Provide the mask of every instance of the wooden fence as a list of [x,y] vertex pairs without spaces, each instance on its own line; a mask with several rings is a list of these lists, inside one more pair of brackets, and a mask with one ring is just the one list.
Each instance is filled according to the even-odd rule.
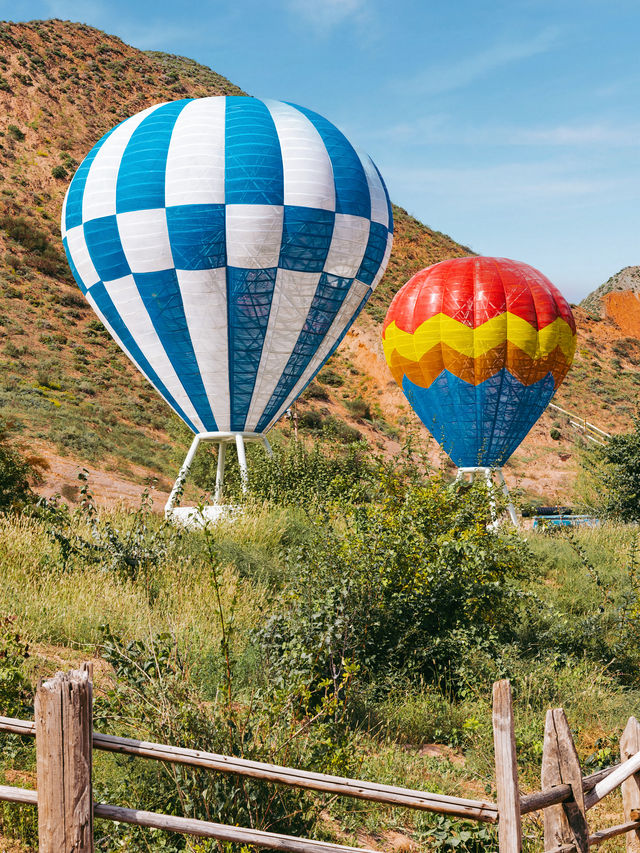
[[604,431],[588,421],[582,416],[573,414],[562,408],[556,404],[550,403],[548,407],[558,411],[566,416],[570,425],[580,432],[588,440],[601,446],[605,446],[606,440],[612,438],[611,434]]
[[[587,853],[589,847],[626,832],[628,853],[640,853],[640,723],[630,717],[620,742],[621,763],[583,777],[564,710],[549,710],[546,717],[540,791],[522,796],[519,792],[511,688],[507,680],[496,682],[493,688],[493,721],[497,802],[473,800],[299,770],[212,753],[96,733],[92,727],[92,684],[90,664],[40,683],[35,694],[35,722],[0,716],[0,731],[36,737],[37,791],[0,785],[0,800],[38,806],[39,853],[93,853],[93,817],[291,853],[362,853],[363,849],[251,829],[92,802],[92,751],[98,749],[192,766],[301,788],[497,824],[500,853],[518,853],[522,848],[521,815],[544,812],[544,850],[548,853]],[[586,812],[621,785],[625,823],[591,833],[588,828]]]

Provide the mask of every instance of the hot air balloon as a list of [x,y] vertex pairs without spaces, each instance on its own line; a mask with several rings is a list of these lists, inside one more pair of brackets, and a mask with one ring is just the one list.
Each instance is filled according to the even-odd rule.
[[196,435],[166,509],[170,513],[200,440],[219,443],[216,501],[221,491],[226,443],[236,442],[242,473],[246,479],[244,439],[263,441],[269,450],[265,434],[284,413],[335,350],[382,276],[391,250],[393,226],[391,208],[384,182],[370,157],[357,152],[341,132],[325,118],[305,108],[278,101],[235,96],[188,99],[155,105],[123,121],[99,140],[80,165],[67,191],[62,214],[62,236],[69,263],[78,285],[117,343]]
[[443,261],[417,273],[393,298],[383,326],[383,343],[386,360],[394,377],[425,426],[459,468],[459,474],[482,472],[489,479],[491,469],[496,469],[504,486],[501,468],[537,421],[570,368],[576,345],[576,326],[570,307],[555,286],[539,271],[524,263],[502,258],[467,257]]

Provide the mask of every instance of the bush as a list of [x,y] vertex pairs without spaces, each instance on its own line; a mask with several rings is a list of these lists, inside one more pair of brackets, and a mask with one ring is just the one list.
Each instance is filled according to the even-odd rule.
[[8,132],[11,137],[17,141],[21,141],[25,139],[25,134],[20,128],[13,124],[9,124],[7,128]]
[[[303,441],[275,442],[272,448],[273,456],[269,457],[261,445],[249,444],[246,449],[249,469],[248,496],[250,501],[269,501],[282,506],[297,506],[309,509],[338,499],[368,500],[376,490],[377,463],[368,459],[366,448],[353,444],[346,448],[319,438],[309,447]],[[211,491],[215,482],[217,455],[206,447],[199,451],[190,475],[201,489]],[[243,502],[247,496],[243,493],[240,473],[235,452],[227,453],[227,463],[225,473],[224,498],[231,502]],[[179,439],[187,437],[179,425]]]
[[59,179],[65,179],[68,175],[67,171],[63,165],[57,165],[52,168],[51,173],[54,178]]
[[633,430],[627,433],[615,435],[606,440],[604,447],[590,448],[580,457],[586,484],[582,484],[586,499],[591,501],[596,511],[610,518],[627,522],[635,522],[640,520],[640,411],[633,419]]
[[[293,715],[287,692],[254,695],[250,702],[244,702],[235,692],[235,668],[228,643],[234,617],[216,606],[222,630],[221,659],[224,676],[214,702],[207,702],[190,680],[188,665],[171,634],[159,634],[152,638],[123,641],[107,627],[103,632],[102,655],[115,669],[111,689],[97,699],[95,711],[96,724],[111,731],[120,731],[123,725],[137,737],[260,761],[340,772],[348,770],[349,750],[341,734],[336,703],[326,707],[314,720],[303,720]],[[285,786],[172,764],[163,771],[142,761],[132,765],[127,756],[112,758],[118,772],[103,773],[95,786],[101,798],[142,809],[308,837],[321,811],[322,799]],[[115,835],[119,845],[129,850],[147,849],[144,831],[123,825],[109,828],[108,849],[112,849]],[[186,849],[185,838],[163,837],[163,850],[174,851]],[[213,563],[212,573],[219,571]]]
[[325,367],[316,377],[318,382],[335,387],[339,387],[344,384],[344,380],[342,376],[330,367]]
[[[268,626],[259,634],[267,668],[275,678],[297,681],[306,703],[322,697],[327,684],[335,691],[355,673],[369,682],[378,682],[391,672],[432,682],[443,678],[459,689],[466,680],[489,675],[482,667],[499,671],[500,646],[515,635],[519,597],[514,584],[528,568],[526,552],[516,535],[491,533],[488,528],[491,516],[484,487],[448,488],[435,478],[425,485],[405,484],[393,476],[385,482],[382,502],[356,506],[339,505],[328,518],[317,523],[314,541],[288,554],[288,584]],[[346,529],[340,533],[346,515]]]
[[301,399],[312,399],[327,400],[329,399],[329,395],[326,389],[316,382],[311,382],[307,387],[301,396]]
[[0,419],[0,512],[20,508],[34,501],[35,497],[31,488],[31,482],[37,482],[46,465],[43,460],[36,456],[24,457],[10,441],[12,425],[5,421]]
[[371,410],[369,405],[362,397],[358,397],[352,400],[346,400],[345,404],[349,412],[356,418],[361,419],[371,420],[372,418]]
[[358,430],[341,419],[332,415],[327,417],[323,424],[323,430],[326,436],[330,438],[335,438],[344,443],[349,444],[361,441],[362,435]]

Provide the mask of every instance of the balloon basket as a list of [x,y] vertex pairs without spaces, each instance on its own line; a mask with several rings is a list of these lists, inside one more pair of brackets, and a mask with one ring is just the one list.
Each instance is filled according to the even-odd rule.
[[494,473],[498,480],[498,483],[504,494],[507,500],[507,511],[514,527],[519,528],[519,520],[503,475],[502,468],[493,468],[485,466],[472,466],[468,467],[459,467],[456,476],[456,482],[466,479],[468,475],[472,483],[478,477],[486,481],[488,490],[493,521],[491,526],[495,529],[500,524],[496,514],[495,500],[493,498],[493,491],[495,487],[494,480]]
[[[215,523],[223,519],[233,519],[243,512],[242,506],[224,504],[220,503],[224,479],[227,445],[235,444],[241,476],[242,490],[246,494],[248,486],[248,469],[245,450],[245,442],[250,441],[262,443],[268,455],[272,457],[273,451],[265,434],[252,432],[207,432],[196,434],[179,473],[165,507],[165,518],[178,525],[191,529],[201,528],[210,523]],[[197,450],[201,443],[212,443],[218,445],[218,460],[213,504],[207,506],[183,507],[178,505],[183,491],[186,478],[192,466]]]

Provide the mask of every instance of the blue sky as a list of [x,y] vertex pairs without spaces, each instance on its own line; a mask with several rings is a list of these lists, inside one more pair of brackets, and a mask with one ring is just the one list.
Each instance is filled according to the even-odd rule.
[[135,46],[183,54],[210,66],[252,94],[289,100],[317,110],[340,126],[355,144],[371,153],[385,178],[394,201],[432,227],[445,232],[480,253],[505,256],[532,263],[552,279],[571,301],[577,301],[625,265],[640,264],[638,200],[640,193],[639,37],[640,7],[636,0],[449,0],[234,0],[172,0],[20,0],[0,0],[0,18],[18,20],[52,17],[82,21],[115,34]]

